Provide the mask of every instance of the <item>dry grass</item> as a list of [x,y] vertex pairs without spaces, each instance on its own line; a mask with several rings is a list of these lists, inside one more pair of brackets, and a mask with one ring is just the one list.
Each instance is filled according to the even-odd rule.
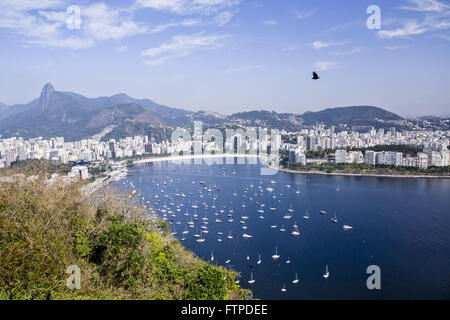
[[[83,195],[80,189],[81,183],[65,183],[58,181],[51,184],[46,183],[45,176],[31,179],[15,175],[0,181],[0,281],[0,298],[8,299],[208,299],[243,298],[247,292],[238,288],[233,282],[235,274],[219,267],[213,267],[195,257],[192,253],[186,250],[168,233],[161,230],[161,221],[151,222],[142,207],[135,204],[134,200],[108,191],[95,195]],[[72,291],[66,287],[67,267],[74,264],[80,266],[82,282],[81,289]]]

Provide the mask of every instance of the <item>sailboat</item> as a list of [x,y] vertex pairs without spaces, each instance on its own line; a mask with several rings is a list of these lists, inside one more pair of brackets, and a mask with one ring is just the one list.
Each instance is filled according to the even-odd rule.
[[306,212],[304,216],[302,217],[305,219],[309,219],[309,214],[307,210],[306,211]]
[[286,288],[285,283],[283,287],[281,290],[282,292],[286,292],[287,291]]
[[292,204],[291,203],[289,210],[288,208],[288,212],[292,213],[292,212],[296,211],[292,208]]
[[345,231],[350,230],[354,227],[347,225],[343,225],[343,228]]
[[292,217],[293,216],[288,213],[287,213],[282,217],[285,219],[291,219]]
[[246,258],[248,262],[250,259],[249,255],[248,254]]
[[258,258],[257,264],[261,264],[262,261],[261,260],[260,254],[259,253]]
[[298,231],[298,226],[296,225],[294,225],[294,232],[293,230],[291,234],[294,236],[299,236],[300,234],[299,229]]
[[211,250],[211,258],[210,259],[212,263],[214,260],[213,250],[212,252]]
[[338,221],[335,213],[332,219],[331,217],[331,221],[334,223],[337,223]]
[[197,242],[201,243],[205,241],[206,240],[202,238],[202,234],[203,232],[200,233],[200,238],[196,240]]
[[250,284],[256,283],[255,282],[255,280],[253,278],[253,274],[251,271],[251,279],[247,282]]
[[326,280],[329,276],[328,265],[326,265],[326,271],[324,275],[323,276]]
[[295,273],[295,280],[292,281],[293,284],[297,284],[299,281],[297,273]]
[[279,254],[278,256],[277,249],[277,245],[276,248],[274,256],[273,254],[272,257],[275,261],[276,260],[281,256]]
[[231,234],[231,230],[229,234],[227,237],[229,239],[233,239],[233,236]]

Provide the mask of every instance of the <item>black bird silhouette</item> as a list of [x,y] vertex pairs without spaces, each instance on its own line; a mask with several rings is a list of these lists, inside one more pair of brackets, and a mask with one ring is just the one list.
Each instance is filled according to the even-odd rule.
[[314,70],[313,73],[313,78],[311,79],[316,80],[320,79],[320,78],[316,72]]

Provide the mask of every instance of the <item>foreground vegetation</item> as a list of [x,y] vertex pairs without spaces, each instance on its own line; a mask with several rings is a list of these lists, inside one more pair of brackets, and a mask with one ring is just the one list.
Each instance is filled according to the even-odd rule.
[[[250,292],[239,288],[234,282],[237,273],[204,262],[185,249],[167,231],[167,225],[160,220],[148,218],[143,208],[134,204],[133,199],[108,193],[88,198],[80,190],[81,184],[59,181],[49,184],[44,175],[33,179],[20,176],[13,176],[0,182],[0,299],[242,299],[248,297]],[[81,269],[81,288],[73,290],[68,288],[66,282],[70,275],[65,271],[74,264]]]
[[70,165],[56,161],[47,160],[43,159],[28,159],[24,161],[18,161],[12,162],[10,167],[2,168],[0,171],[0,176],[8,176],[16,174],[22,174],[27,176],[36,175],[41,175],[45,174],[46,177],[50,177],[54,173],[61,175],[67,174],[71,169]]

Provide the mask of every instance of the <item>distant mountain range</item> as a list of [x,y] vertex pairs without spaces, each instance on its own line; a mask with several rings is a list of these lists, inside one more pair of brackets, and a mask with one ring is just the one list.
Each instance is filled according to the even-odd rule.
[[108,127],[114,128],[104,138],[118,138],[140,134],[152,133],[163,137],[172,128],[178,126],[187,126],[192,127],[193,120],[201,120],[207,126],[230,126],[239,124],[281,129],[292,131],[319,123],[323,123],[328,126],[341,124],[365,126],[370,125],[377,127],[392,126],[385,123],[389,120],[403,120],[400,116],[380,108],[371,106],[359,106],[330,108],[316,112],[306,112],[302,114],[280,113],[265,111],[254,111],[242,112],[226,116],[218,113],[206,111],[192,112],[158,104],[148,99],[136,99],[121,93],[110,97],[88,98],[75,93],[56,91],[52,85],[48,83],[43,87],[40,97],[28,103],[10,106],[0,103],[0,133],[3,137],[18,136],[29,138],[41,136],[45,137],[64,136],[67,141],[71,141],[89,137],[102,131]]

